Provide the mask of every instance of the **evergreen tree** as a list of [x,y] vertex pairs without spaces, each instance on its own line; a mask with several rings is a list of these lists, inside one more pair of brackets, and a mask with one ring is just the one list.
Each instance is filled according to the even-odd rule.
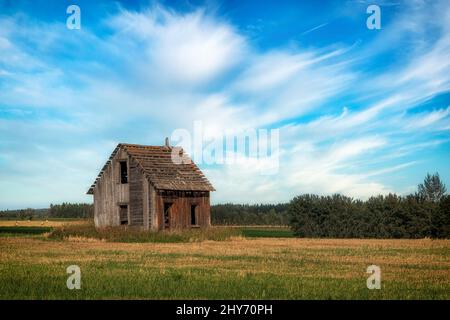
[[442,197],[438,207],[433,213],[431,219],[431,236],[434,238],[450,238],[450,195]]
[[418,194],[426,200],[431,202],[438,203],[440,199],[444,196],[446,192],[446,188],[445,184],[441,181],[438,173],[431,175],[428,172],[423,183],[418,185]]

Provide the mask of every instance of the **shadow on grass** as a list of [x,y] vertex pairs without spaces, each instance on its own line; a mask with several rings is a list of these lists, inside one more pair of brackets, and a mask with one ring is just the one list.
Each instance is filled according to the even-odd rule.
[[294,232],[289,229],[269,228],[243,228],[242,230],[242,234],[244,237],[253,238],[293,238],[295,237]]
[[51,227],[43,227],[29,226],[31,227],[23,226],[1,226],[0,229],[0,234],[28,234],[33,235],[42,234],[50,232],[53,228]]

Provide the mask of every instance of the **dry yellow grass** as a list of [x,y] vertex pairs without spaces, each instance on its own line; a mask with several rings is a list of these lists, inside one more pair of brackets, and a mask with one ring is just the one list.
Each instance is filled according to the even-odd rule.
[[56,220],[58,221],[50,220],[0,220],[0,227],[11,227],[15,226],[22,227],[59,227],[65,225],[83,224],[87,223],[83,220]]
[[[62,241],[52,241],[36,238],[13,237],[0,239],[0,282],[3,286],[2,297],[35,297],[36,292],[47,298],[71,298],[73,294],[64,290],[65,267],[75,263],[82,268],[87,290],[77,294],[77,298],[128,298],[132,297],[149,298],[368,298],[438,298],[450,299],[450,240],[415,240],[321,239],[299,239],[261,238],[257,239],[233,238],[227,241],[209,241],[189,243],[113,243],[77,237]],[[366,267],[373,264],[381,266],[383,289],[376,292],[366,289]]]

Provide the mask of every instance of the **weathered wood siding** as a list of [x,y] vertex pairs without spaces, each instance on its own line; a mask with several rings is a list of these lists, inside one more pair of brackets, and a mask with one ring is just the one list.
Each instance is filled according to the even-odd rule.
[[128,177],[129,193],[129,204],[130,220],[129,224],[135,226],[144,226],[144,217],[143,194],[144,190],[143,183],[145,179],[143,174],[137,163],[134,159],[130,159],[129,164],[129,173]]
[[156,215],[156,220],[154,225],[154,229],[160,230],[164,229],[164,202],[172,203],[169,216],[170,224],[170,229],[189,228],[191,227],[191,205],[197,205],[197,227],[210,227],[210,205],[209,192],[188,192],[166,191],[157,191],[155,205]]
[[[209,191],[180,191],[156,189],[152,183],[146,178],[139,163],[123,149],[119,149],[105,168],[93,191],[94,197],[94,219],[96,227],[120,226],[120,205],[127,205],[128,224],[134,226],[140,226],[147,230],[155,231],[164,229],[164,202],[172,203],[169,217],[171,229],[188,228],[192,227],[191,222],[191,205],[196,205],[196,227],[210,227],[210,196]],[[120,180],[120,161],[127,161],[128,183],[122,184]]]
[[157,193],[154,187],[149,183],[149,222],[150,230],[155,231],[159,230],[159,225],[160,221],[159,216],[157,210]]
[[96,227],[103,227],[120,225],[120,209],[119,204],[128,204],[129,200],[129,193],[128,184],[120,184],[119,175],[120,177],[120,166],[119,161],[128,160],[128,155],[121,150],[114,157],[111,162],[106,168],[100,180],[97,184],[94,190],[94,221]]

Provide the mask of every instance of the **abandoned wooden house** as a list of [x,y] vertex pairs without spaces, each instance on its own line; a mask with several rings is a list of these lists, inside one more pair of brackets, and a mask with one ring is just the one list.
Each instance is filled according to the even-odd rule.
[[[121,143],[115,149],[87,193],[94,196],[94,221],[97,228],[123,225],[140,226],[147,230],[154,231],[168,229],[198,227],[210,227],[210,193],[214,188],[200,170],[181,149],[170,147],[167,137],[165,146],[147,146]],[[183,159],[183,164],[178,164],[172,160],[172,153],[175,149]]]

